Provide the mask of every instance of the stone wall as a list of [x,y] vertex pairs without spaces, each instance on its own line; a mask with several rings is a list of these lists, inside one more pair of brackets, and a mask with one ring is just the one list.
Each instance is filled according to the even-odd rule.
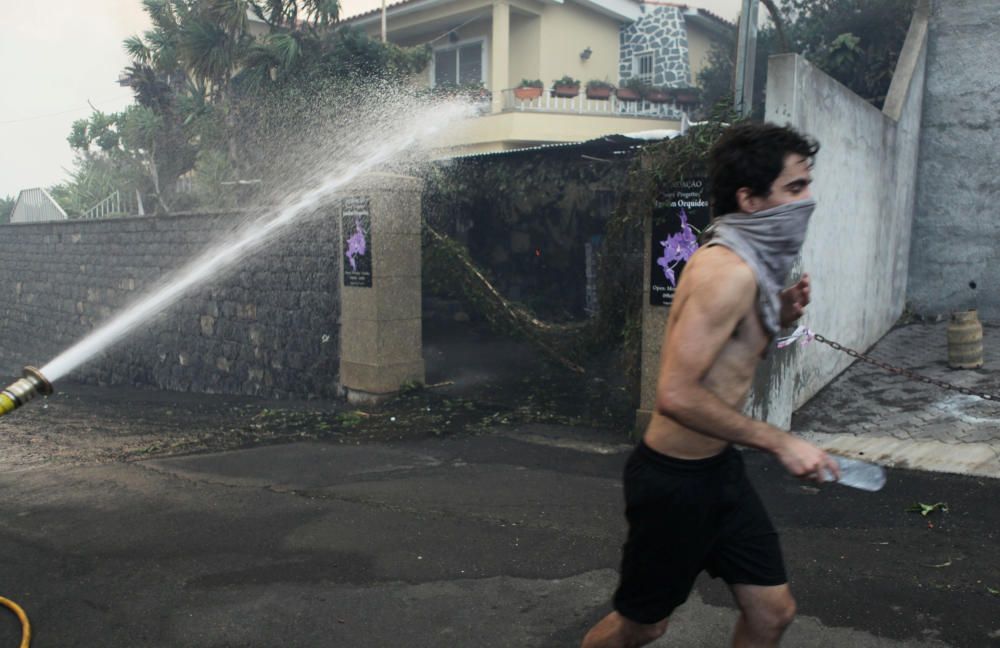
[[[904,309],[914,205],[926,58],[927,14],[925,6],[916,11],[896,69],[884,110],[880,111],[797,55],[774,56],[769,60],[766,111],[768,121],[791,124],[818,139],[822,146],[815,165],[813,192],[819,204],[811,222],[799,269],[810,273],[813,282],[812,303],[803,322],[814,331],[850,347],[863,350],[874,344],[895,324]],[[789,426],[792,413],[853,362],[851,357],[819,343],[773,351],[761,368],[754,385],[753,414],[781,426]]]
[[[339,312],[339,259],[336,208],[301,219],[295,229],[242,261],[228,275],[211,279],[195,288],[156,319],[144,325],[107,352],[71,374],[70,379],[103,384],[142,384],[170,390],[329,398],[338,394]],[[12,376],[25,364],[41,366],[164,280],[171,273],[241,224],[245,218],[235,213],[4,225],[0,229],[0,369]]]
[[[686,23],[681,8],[669,6],[655,6],[643,4],[644,13],[638,20],[620,28],[619,83],[638,75],[635,56],[645,53],[652,53],[653,73],[650,85],[656,87],[687,87],[693,85],[690,66]],[[681,120],[684,112],[678,105],[669,106],[667,118]],[[625,112],[630,108],[625,104],[621,104],[620,109]]]
[[621,28],[620,33],[620,77],[623,81],[636,75],[633,69],[635,56],[647,52],[654,53],[652,86],[691,86],[686,24],[680,7],[643,5],[644,13],[639,19]]
[[918,199],[914,226],[908,298],[912,308],[922,315],[937,315],[977,306],[985,319],[1000,319],[1000,265],[995,262],[1000,244],[1000,184],[997,173],[997,152],[1000,148],[1000,85],[997,81],[997,62],[1000,58],[1000,0],[935,0],[929,25],[927,75],[920,154]]

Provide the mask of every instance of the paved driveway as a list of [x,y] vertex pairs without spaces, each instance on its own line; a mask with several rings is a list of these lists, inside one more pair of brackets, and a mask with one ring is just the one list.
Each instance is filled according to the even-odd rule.
[[[290,443],[205,454],[141,460],[32,466],[0,473],[0,593],[24,605],[36,627],[35,647],[231,647],[240,646],[575,647],[588,626],[608,610],[623,529],[619,475],[628,447],[605,431],[535,425],[407,441]],[[816,490],[785,476],[770,458],[748,452],[748,467],[781,530],[801,615],[789,633],[786,646],[981,647],[1000,644],[1000,599],[988,589],[1000,589],[997,549],[999,481],[892,469],[886,489],[875,496],[836,486]],[[736,613],[721,584],[705,579],[679,613],[663,646],[725,646]],[[915,501],[947,501],[949,510],[925,517],[905,510]],[[17,645],[15,619],[0,617],[0,646]]]
[[[990,401],[907,379],[862,362],[858,361],[793,416],[792,428],[811,437],[824,446],[848,454],[860,453],[886,464],[930,470],[1000,478],[1000,400]],[[913,370],[924,375],[974,390],[1000,395],[1000,325],[986,323],[984,330],[984,367],[977,370],[950,370],[947,365],[947,324],[942,323],[913,323],[895,328],[869,352],[872,356],[886,362]]]

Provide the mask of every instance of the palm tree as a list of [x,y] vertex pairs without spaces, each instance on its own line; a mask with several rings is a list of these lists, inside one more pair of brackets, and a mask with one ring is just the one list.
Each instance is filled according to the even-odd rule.
[[178,44],[180,56],[186,70],[198,81],[210,84],[216,99],[221,100],[226,90],[234,68],[238,61],[238,43],[223,28],[205,19],[197,18],[183,24],[180,29]]
[[[179,106],[205,106],[199,99],[207,88],[213,104],[222,111],[228,135],[228,153],[232,163],[238,160],[235,120],[229,105],[229,89],[234,73],[242,64],[250,45],[248,11],[255,9],[252,0],[143,0],[144,7],[154,26],[143,37],[133,36],[125,40],[124,46],[133,63],[126,71],[140,103],[164,113],[174,112]],[[165,123],[188,125],[193,119],[193,113],[166,115]]]
[[[273,29],[286,28],[296,30],[304,26],[313,30],[323,30],[335,24],[339,18],[340,3],[336,0],[263,0],[252,4],[256,15],[267,22]],[[299,21],[300,12],[304,20]]]
[[[399,77],[426,62],[427,52],[411,52],[392,45],[373,42],[359,32],[337,26],[340,10],[339,0],[142,0],[153,28],[123,41],[132,63],[126,71],[139,103],[163,116],[163,128],[171,133],[169,140],[176,143],[187,130],[185,150],[191,145],[225,148],[230,162],[236,169],[247,172],[254,149],[245,149],[239,144],[267,108],[260,100],[262,91],[272,93],[284,100],[289,96],[301,98],[326,91],[331,80],[363,73],[368,76],[388,73]],[[270,34],[254,39],[249,31],[253,14],[268,24]],[[218,134],[207,138],[193,130],[207,123],[221,125]],[[163,141],[155,147],[159,158],[171,147]],[[159,164],[160,174],[167,178],[165,169],[173,166]],[[170,182],[161,183],[169,193]]]
[[144,142],[142,146],[136,146],[154,188],[155,199],[165,211],[169,211],[168,203],[177,178],[192,167],[194,159],[194,148],[185,128],[192,118],[187,106],[193,103],[186,100],[197,85],[187,70],[182,55],[182,40],[185,25],[196,16],[190,0],[143,0],[143,5],[154,26],[141,36],[135,35],[126,39],[123,44],[133,63],[125,69],[125,77],[134,91],[137,103],[148,112],[136,112],[130,122],[144,124],[142,129],[133,128],[133,132],[142,132],[144,137],[131,139]]

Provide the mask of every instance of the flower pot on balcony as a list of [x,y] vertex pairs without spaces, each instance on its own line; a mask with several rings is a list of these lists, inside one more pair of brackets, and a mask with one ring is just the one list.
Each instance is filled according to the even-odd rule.
[[618,88],[615,93],[618,99],[622,101],[639,101],[641,94],[636,90],[628,88]]
[[556,97],[570,98],[575,97],[579,94],[580,85],[568,85],[556,84],[553,88],[552,94]]
[[663,90],[650,90],[645,93],[644,98],[648,102],[657,104],[668,103],[671,99],[671,95],[667,92]]
[[586,96],[588,99],[603,100],[607,100],[610,98],[612,90],[610,87],[588,87],[586,90]]
[[514,89],[514,94],[517,99],[523,101],[529,101],[540,97],[543,89],[540,87],[518,87]]

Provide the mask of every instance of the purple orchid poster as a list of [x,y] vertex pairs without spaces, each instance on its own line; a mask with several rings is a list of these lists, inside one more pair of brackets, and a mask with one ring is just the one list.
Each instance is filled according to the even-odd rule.
[[371,225],[368,197],[348,197],[343,200],[341,219],[341,232],[343,244],[343,264],[344,286],[357,287],[372,287],[372,270]]
[[710,218],[707,184],[706,178],[689,178],[669,188],[662,193],[653,211],[650,278],[650,305],[669,306],[672,302],[679,278],[685,264],[698,248],[697,237],[708,226]]

